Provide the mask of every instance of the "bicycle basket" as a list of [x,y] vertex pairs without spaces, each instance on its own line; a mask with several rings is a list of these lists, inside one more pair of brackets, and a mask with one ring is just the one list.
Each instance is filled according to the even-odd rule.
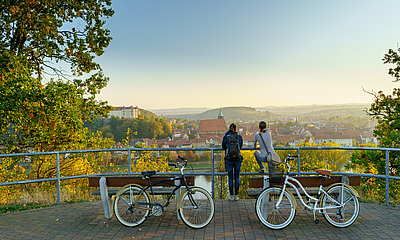
[[270,183],[273,183],[277,185],[282,184],[283,182],[284,177],[283,177],[285,170],[285,169],[281,164],[280,166],[275,168],[274,176],[270,179]]

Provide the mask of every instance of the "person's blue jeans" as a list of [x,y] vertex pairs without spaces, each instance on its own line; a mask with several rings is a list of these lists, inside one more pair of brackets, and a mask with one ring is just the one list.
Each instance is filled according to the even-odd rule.
[[[226,160],[225,162],[225,166],[228,173],[228,177],[229,189],[230,195],[238,195],[240,183],[239,178],[242,161],[231,162]],[[233,180],[235,182],[235,186],[234,184],[235,189],[233,191]]]
[[[264,167],[262,163],[263,162],[267,162],[267,157],[262,157],[260,152],[259,151],[255,151],[254,153],[256,160],[259,165],[260,169],[263,169]],[[275,166],[268,162],[268,172],[269,178],[272,178],[274,176]]]

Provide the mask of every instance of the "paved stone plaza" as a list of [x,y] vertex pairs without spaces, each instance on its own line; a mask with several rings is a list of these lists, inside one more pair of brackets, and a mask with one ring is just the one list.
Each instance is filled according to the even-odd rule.
[[297,215],[290,226],[282,230],[271,230],[263,226],[258,220],[254,210],[254,200],[240,200],[236,202],[232,202],[225,200],[216,200],[216,211],[213,221],[204,229],[196,230],[186,227],[183,222],[177,220],[174,201],[167,209],[165,213],[159,217],[151,217],[138,227],[130,228],[122,226],[113,216],[109,221],[105,221],[101,201],[71,204],[63,204],[41,209],[0,215],[0,239],[216,239],[220,240],[225,239],[400,239],[400,208],[382,206],[371,204],[361,204],[359,219],[352,226],[342,229],[336,228],[327,223],[321,214],[316,214],[320,221],[316,226],[313,222],[313,217],[306,214],[303,208],[299,208]]

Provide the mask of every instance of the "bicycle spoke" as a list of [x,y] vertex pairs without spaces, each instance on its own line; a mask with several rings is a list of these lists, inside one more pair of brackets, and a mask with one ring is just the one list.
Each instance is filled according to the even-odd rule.
[[187,191],[183,193],[182,203],[179,212],[181,216],[184,223],[190,227],[195,228],[201,228],[205,226],[210,222],[213,217],[214,213],[214,208],[212,199],[208,192],[202,188],[194,187],[191,191]]
[[[349,226],[357,219],[359,212],[359,205],[358,200],[355,196],[350,190],[350,189],[344,186],[335,186],[329,189],[328,189],[326,194],[322,200],[323,214],[326,220],[331,224],[337,227],[345,227]],[[341,202],[343,198],[345,198],[342,204],[339,203],[336,199],[340,200]]]
[[120,198],[125,201],[126,204],[129,205],[132,203],[128,201],[129,200],[124,197],[122,195]]
[[344,201],[343,205],[347,204],[349,201],[353,200],[353,197],[351,196],[349,196],[347,200],[346,198],[346,201]]
[[[121,189],[119,193],[117,193],[114,203],[114,210],[116,218],[120,222],[124,225],[130,227],[137,226],[145,221],[149,213],[149,199],[148,195],[139,188],[140,187],[130,185],[125,188]],[[125,196],[129,196],[128,198]]]
[[[264,190],[257,199],[256,204],[256,211],[257,215],[260,220],[264,225],[273,229],[281,229],[289,225],[292,220],[293,220],[295,212],[291,198],[286,191],[282,193],[281,188],[273,187]],[[276,204],[280,198],[281,194],[283,194],[282,198],[279,205],[277,207]]]

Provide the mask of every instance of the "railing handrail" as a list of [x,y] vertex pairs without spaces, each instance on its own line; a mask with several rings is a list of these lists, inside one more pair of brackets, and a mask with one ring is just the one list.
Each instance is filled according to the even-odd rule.
[[[66,154],[77,153],[103,152],[128,151],[192,151],[212,151],[210,150],[218,151],[222,151],[222,148],[115,148],[111,149],[99,149],[77,150],[60,151],[44,152],[17,153],[7,154],[0,154],[0,158],[5,157],[27,156],[42,155]],[[274,147],[275,150],[298,150],[296,149],[303,150],[365,150],[386,151],[400,151],[400,148],[395,148],[361,147]],[[247,147],[240,150],[256,150],[260,148],[253,148]]]
[[[202,172],[191,174],[185,174],[188,175],[212,175],[212,195],[214,199],[214,175],[227,175],[227,172],[219,173],[214,173],[214,151],[222,151],[222,148],[115,148],[111,149],[98,149],[78,150],[43,152],[18,153],[8,154],[0,154],[0,158],[9,157],[44,155],[56,155],[57,159],[57,177],[55,178],[39,179],[0,183],[0,186],[4,186],[20,184],[25,184],[52,181],[57,181],[57,203],[60,204],[60,181],[63,180],[83,178],[95,176],[132,175],[140,175],[140,173],[130,173],[131,165],[131,156],[130,152],[135,151],[211,151],[211,172]],[[118,151],[128,151],[128,157],[129,173],[106,173],[60,177],[59,156],[63,154],[83,153],[104,152],[114,152]],[[333,174],[352,175],[357,175],[365,177],[383,178],[386,179],[386,205],[389,205],[389,179],[400,180],[400,177],[389,176],[389,151],[400,151],[400,148],[389,148],[367,147],[275,147],[275,150],[297,150],[299,156],[298,161],[298,175],[313,175],[317,173],[313,172],[300,172],[301,150],[361,150],[384,151],[386,152],[386,175],[367,174],[343,172],[333,172]],[[259,173],[241,172],[241,175],[259,175]],[[173,175],[178,173],[157,173],[157,175]],[[242,148],[242,150],[256,150],[260,148]]]

